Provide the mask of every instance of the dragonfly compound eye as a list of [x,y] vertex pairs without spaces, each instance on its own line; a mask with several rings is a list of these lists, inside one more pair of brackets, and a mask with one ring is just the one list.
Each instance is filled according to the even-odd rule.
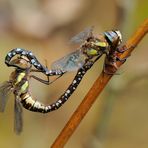
[[118,30],[115,31],[118,36],[120,40],[121,43],[122,41],[122,36],[120,31]]
[[104,32],[105,37],[111,46],[113,44],[118,40],[119,44],[122,42],[122,37],[120,31],[106,31],[108,32]]

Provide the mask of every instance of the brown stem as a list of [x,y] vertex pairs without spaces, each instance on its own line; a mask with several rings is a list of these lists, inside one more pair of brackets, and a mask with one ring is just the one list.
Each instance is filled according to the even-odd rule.
[[[102,91],[109,81],[113,75],[109,75],[102,72],[93,85],[81,103],[71,117],[59,135],[55,141],[52,145],[51,148],[63,148],[66,143],[69,139],[80,123],[95,101]],[[130,49],[128,50],[122,54],[121,54],[120,58],[126,57],[127,56],[131,54],[131,53],[139,43],[143,37],[147,34],[148,30],[148,20],[147,18],[144,22],[138,29],[133,36],[128,40],[124,46],[125,46]],[[122,64],[121,62],[116,64],[119,66],[123,65]]]

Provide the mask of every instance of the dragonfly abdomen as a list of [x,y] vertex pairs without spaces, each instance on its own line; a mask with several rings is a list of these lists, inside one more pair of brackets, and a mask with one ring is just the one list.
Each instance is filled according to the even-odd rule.
[[38,69],[39,70],[40,70],[44,73],[46,73],[48,71],[47,68],[42,65],[33,54],[31,51],[28,51],[24,49],[20,48],[16,48],[14,49],[9,52],[8,53],[5,58],[5,64],[8,66],[13,66],[10,62],[12,58],[16,55],[25,56],[29,59],[31,64],[35,66],[34,67]]
[[28,110],[36,112],[46,113],[47,111],[50,112],[48,111],[50,107],[48,109],[48,106],[46,106],[38,101],[34,100],[31,95],[31,93],[30,95],[27,91],[27,93],[23,94],[20,95],[21,100],[21,104],[24,105],[22,106]]
[[56,102],[49,105],[45,105],[38,101],[34,100],[29,92],[27,92],[23,94],[20,95],[21,101],[22,104],[25,109],[26,107],[26,109],[34,112],[47,113],[58,109],[59,108],[66,102],[76,89],[81,81],[83,77],[87,71],[88,70],[90,69],[93,64],[92,62],[92,64],[88,66],[86,65],[82,68],[79,69],[74,79],[71,84],[67,89]]
[[54,103],[50,105],[45,105],[42,103],[33,99],[31,95],[28,93],[24,93],[26,94],[22,94],[20,95],[21,101],[21,103],[25,109],[35,112],[46,113],[50,112],[54,110],[58,109],[59,104],[61,106],[59,101],[58,105],[57,107],[57,103]]

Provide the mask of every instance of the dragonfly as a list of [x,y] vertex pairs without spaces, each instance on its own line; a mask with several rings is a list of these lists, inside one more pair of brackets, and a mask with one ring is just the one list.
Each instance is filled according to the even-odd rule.
[[[38,63],[40,64],[38,60],[32,56],[29,56],[29,52],[26,54],[22,54],[23,50],[22,49],[20,53],[15,53],[21,55],[15,59],[13,59],[14,53],[18,49],[10,51],[5,58],[5,62],[7,66],[15,67],[15,71],[11,73],[9,81],[7,81],[0,87],[1,97],[1,104],[0,102],[1,107],[1,111],[3,111],[5,107],[7,101],[8,93],[13,92],[15,99],[15,125],[14,125],[16,133],[20,133],[22,130],[22,107],[30,111],[42,113],[47,113],[56,110],[62,106],[70,97],[74,92],[79,85],[83,78],[86,73],[100,57],[104,54],[106,54],[106,58],[110,61],[113,63],[114,60],[120,60],[116,57],[116,53],[112,55],[113,51],[116,52],[121,52],[117,49],[120,44],[122,40],[121,35],[119,31],[109,31],[99,35],[96,38],[90,31],[85,31],[74,37],[78,39],[79,36],[84,38],[85,37],[84,41],[81,45],[75,52],[71,53],[64,57],[56,61],[52,65],[52,69],[48,71],[48,68],[44,66],[37,66],[33,63]],[[49,105],[45,105],[45,104],[34,99],[29,89],[29,84],[30,78],[34,78],[42,83],[50,85],[48,84],[53,83],[49,81],[49,76],[56,75],[60,75],[66,72],[71,71],[75,71],[78,70],[72,82],[60,97],[54,102]],[[32,75],[32,72],[41,72],[47,75],[47,80],[44,80]],[[38,70],[33,70],[32,67],[33,66]],[[30,62],[34,58],[35,62]],[[87,32],[87,37],[85,36],[86,32]]]
[[107,31],[95,37],[92,31],[93,31],[92,27],[88,28],[81,32],[77,35],[73,37],[71,41],[77,43],[82,43],[78,49],[74,52],[71,53],[52,63],[52,69],[57,70],[66,71],[74,71],[78,70],[72,82],[67,89],[55,103],[51,104],[50,109],[51,107],[51,111],[55,110],[61,107],[70,97],[74,92],[79,85],[82,79],[86,73],[103,54],[107,55],[106,56],[105,59],[105,63],[102,71],[108,74],[114,74],[114,71],[109,71],[111,70],[107,67],[112,67],[118,70],[118,66],[116,64],[117,61],[121,62],[125,62],[126,58],[126,56],[124,59],[120,59],[118,55],[124,53],[127,49],[127,48],[123,46],[123,48],[119,48],[122,42],[122,36],[120,32],[121,31],[115,30]]
[[[60,71],[50,70],[48,70],[47,66],[43,66],[32,53],[33,52],[24,49],[16,48],[12,50],[6,55],[5,61],[6,65],[10,67],[14,67],[15,69],[11,74],[9,80],[4,82],[5,83],[0,84],[0,112],[4,112],[7,101],[11,92],[13,92],[14,96],[15,96],[14,107],[15,118],[14,119],[14,129],[17,134],[20,134],[22,130],[23,123],[22,119],[22,115],[23,109],[22,111],[22,107],[23,105],[25,109],[31,110],[30,106],[31,104],[35,111],[37,109],[41,111],[43,108],[42,104],[37,101],[33,99],[29,91],[29,82],[30,78],[33,78],[47,85],[51,84],[52,83],[58,79],[59,77],[51,81],[49,80],[49,76],[60,75],[60,76],[64,73]],[[40,72],[46,74],[46,76],[48,72],[47,80],[44,80],[32,74],[32,72]],[[37,69],[31,69],[33,65]],[[17,55],[16,59],[14,57]]]
[[[61,75],[65,73],[65,71],[57,70],[48,70],[47,66],[45,66],[39,62],[39,61],[36,57],[31,51],[21,48],[15,48],[8,52],[5,58],[5,64],[9,67],[15,67],[17,68],[18,66],[12,63],[11,60],[18,55],[18,56],[22,56],[27,58],[31,65],[32,67],[32,65],[37,69],[36,71],[44,73],[44,74],[49,76],[56,75]],[[21,69],[23,69],[23,65],[24,66],[22,63]]]

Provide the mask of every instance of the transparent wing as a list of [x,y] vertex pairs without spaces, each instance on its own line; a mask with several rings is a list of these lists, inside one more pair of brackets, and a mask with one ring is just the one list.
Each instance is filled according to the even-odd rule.
[[14,112],[14,130],[16,134],[20,134],[22,131],[23,124],[22,113],[22,107],[20,102],[18,98],[16,97],[15,97]]
[[83,29],[85,30],[79,33],[73,37],[71,38],[70,43],[78,43],[78,44],[83,42],[88,38],[92,36],[93,36],[93,32],[92,34],[93,30],[94,27],[90,26],[92,27],[89,27],[85,29]]
[[74,52],[69,54],[62,58],[52,63],[51,68],[53,69],[65,71],[65,72],[70,71],[75,71],[82,67],[84,65],[85,61],[85,57],[81,51],[79,50],[78,50]]
[[11,82],[7,81],[3,83],[0,85],[0,112],[4,112],[6,104],[8,100],[8,95],[10,94],[11,90],[12,87]]

